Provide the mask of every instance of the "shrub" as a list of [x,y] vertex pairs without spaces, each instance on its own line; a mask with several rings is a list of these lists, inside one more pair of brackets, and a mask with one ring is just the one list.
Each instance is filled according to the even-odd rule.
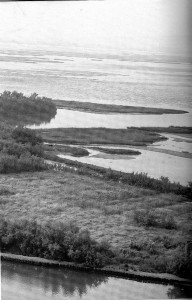
[[[13,130],[8,140],[4,140],[0,141],[0,173],[22,172],[25,171],[38,171],[42,170],[47,169],[47,165],[44,162],[43,155],[44,157],[44,151],[41,137],[37,136],[35,131],[22,127],[18,127]],[[13,137],[14,141],[10,138]]]
[[182,277],[191,279],[192,277],[192,256],[187,256],[185,252],[185,246],[184,244],[179,246],[173,251],[172,251],[170,256],[168,255],[160,255],[155,258],[151,258],[149,261],[150,264],[152,269],[156,272],[170,273]]
[[185,252],[184,246],[181,246],[176,249],[175,253],[172,257],[171,262],[171,271],[175,274],[179,276],[185,277],[192,278],[192,255],[187,256]]
[[1,237],[0,235],[1,249],[3,251],[10,252],[24,255],[41,257],[43,258],[54,259],[62,261],[72,261],[84,264],[91,267],[101,267],[108,261],[114,257],[114,254],[107,243],[99,243],[93,240],[87,230],[79,231],[79,228],[70,223],[71,224],[55,223],[46,223],[42,225],[34,221],[21,220],[17,221],[8,221],[4,219],[0,221],[0,229]]
[[0,96],[0,113],[4,115],[8,115],[9,116],[10,114],[15,115],[19,113],[19,114],[26,115],[32,115],[36,116],[38,114],[48,114],[52,116],[55,116],[56,112],[56,106],[53,101],[49,98],[44,97],[40,97],[35,93],[28,97],[24,95],[15,91],[12,92],[8,91],[4,91]]
[[41,137],[36,135],[36,132],[30,129],[22,127],[18,126],[20,127],[15,128],[12,133],[12,138],[18,143],[22,143],[24,144],[28,143],[34,146],[35,145],[42,143],[42,139]]
[[0,148],[1,154],[15,155],[16,156],[19,158],[22,154],[26,154],[28,152],[32,155],[42,157],[44,153],[43,147],[41,144],[37,144],[33,146],[30,143],[26,144],[17,143],[9,141],[8,142],[4,142],[0,143]]
[[27,154],[22,154],[19,158],[13,155],[8,155],[6,154],[0,155],[0,173],[11,173],[15,172],[32,171],[39,171],[47,169],[47,167],[42,158],[35,156],[29,154],[31,153],[25,153]]
[[157,244],[153,241],[149,239],[142,239],[138,241],[135,241],[131,242],[130,247],[130,248],[135,250],[137,251],[141,251],[145,250],[146,251],[150,254],[158,254],[159,249],[158,248]]
[[143,209],[139,209],[141,210],[136,210],[134,213],[134,218],[136,222],[140,225],[148,227],[157,227],[169,229],[174,229],[177,227],[176,222],[173,216],[169,213],[165,211],[149,210]]

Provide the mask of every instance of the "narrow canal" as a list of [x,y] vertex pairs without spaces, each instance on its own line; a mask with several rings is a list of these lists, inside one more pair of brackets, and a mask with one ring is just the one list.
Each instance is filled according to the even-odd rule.
[[102,299],[109,300],[148,299],[183,299],[192,297],[192,289],[185,287],[186,288],[169,285],[155,284],[130,280],[111,277],[106,276],[106,275],[59,269],[27,265],[27,264],[8,262],[2,261],[1,268],[1,286],[2,300],[44,300],[53,299],[57,300],[64,299],[75,300],[79,299],[84,300],[98,300]]

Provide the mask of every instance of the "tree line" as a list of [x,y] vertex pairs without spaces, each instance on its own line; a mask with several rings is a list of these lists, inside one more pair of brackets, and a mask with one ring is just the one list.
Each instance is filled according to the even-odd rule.
[[56,112],[56,106],[52,100],[51,98],[37,96],[39,95],[35,93],[32,94],[28,97],[23,94],[16,91],[11,92],[9,91],[4,91],[4,92],[0,94],[0,114],[6,115],[10,115],[10,114],[14,115],[21,114],[28,115],[32,115],[36,116],[38,114],[48,114],[52,117],[55,116]]

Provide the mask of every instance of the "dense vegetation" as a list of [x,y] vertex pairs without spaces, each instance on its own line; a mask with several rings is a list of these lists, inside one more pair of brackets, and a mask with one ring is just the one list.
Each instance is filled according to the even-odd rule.
[[1,251],[15,253],[30,256],[40,257],[62,261],[71,261],[85,264],[86,266],[97,267],[101,267],[114,258],[114,254],[110,249],[108,244],[104,243],[98,243],[91,238],[88,230],[80,231],[78,227],[72,224],[54,223],[39,224],[36,222],[31,222],[26,220],[14,221],[3,220],[0,221],[1,238],[0,236]]
[[[18,220],[8,220],[4,218],[0,220],[0,248],[2,252],[9,252],[22,255],[51,259],[59,261],[66,261],[79,263],[92,268],[96,267],[99,268],[108,265],[112,265],[123,264],[126,270],[130,263],[134,258],[133,253],[139,251],[143,253],[148,253],[147,258],[150,254],[154,259],[146,259],[147,263],[147,267],[156,272],[166,272],[181,276],[188,278],[192,277],[192,257],[186,254],[185,244],[181,243],[176,245],[171,238],[165,235],[161,236],[157,236],[152,240],[141,240],[133,242],[129,245],[129,250],[120,251],[116,251],[110,247],[108,243],[104,241],[99,243],[92,239],[88,230],[84,230],[80,231],[78,227],[71,223],[66,224],[59,222],[50,222],[42,224],[24,219]],[[162,255],[163,248],[171,252],[171,257],[168,255]]]
[[28,97],[23,94],[24,93],[19,93],[15,91],[12,92],[8,91],[4,91],[4,92],[0,94],[0,115],[1,115],[9,119],[11,115],[12,116],[16,116],[16,118],[18,114],[21,118],[28,116],[34,116],[35,118],[39,115],[44,115],[42,114],[49,116],[49,119],[53,118],[56,114],[56,106],[53,101],[49,98],[43,97],[39,97],[36,93],[30,94],[32,95]]
[[38,171],[46,169],[46,165],[43,158],[44,154],[43,146],[41,137],[37,136],[35,132],[29,129],[21,127],[18,127],[14,129],[8,128],[3,128],[3,124],[0,129],[2,129],[0,143],[0,173],[22,172],[25,171]]

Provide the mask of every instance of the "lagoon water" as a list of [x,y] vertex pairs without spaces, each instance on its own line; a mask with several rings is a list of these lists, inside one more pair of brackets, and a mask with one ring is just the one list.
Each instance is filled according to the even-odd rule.
[[[191,0],[176,0],[172,1],[156,0],[108,0],[104,1],[36,2],[0,3],[0,20],[2,24],[0,34],[0,92],[17,90],[26,94],[37,93],[54,99],[84,101],[103,103],[170,108],[188,110],[189,114],[171,115],[110,115],[94,114],[58,109],[57,116],[48,123],[30,127],[35,128],[81,127],[96,127],[125,128],[129,126],[192,126],[192,112],[192,57],[191,53],[192,43],[190,25]],[[162,175],[183,183],[191,180],[191,159],[173,156],[163,153],[148,152],[143,150],[141,155],[135,159],[124,161],[100,159],[99,164],[107,165],[115,167],[124,166],[127,170],[146,172],[157,178]],[[181,150],[191,152],[191,143],[187,143]],[[99,158],[89,157],[97,163]]]
[[[192,140],[186,140],[180,137],[179,141],[173,136],[165,134],[168,139],[169,140],[156,143],[154,143],[152,147],[139,147],[139,149],[133,147],[125,146],[110,146],[113,148],[117,148],[138,150],[142,153],[139,155],[130,155],[132,156],[124,155],[115,155],[103,154],[102,152],[93,150],[85,146],[85,148],[90,152],[89,156],[79,158],[65,155],[61,154],[57,155],[60,157],[95,165],[102,167],[110,168],[114,170],[126,172],[130,173],[132,172],[147,173],[149,177],[159,178],[162,176],[167,177],[173,182],[178,182],[184,185],[186,185],[191,181],[192,177],[192,161],[191,157],[180,157],[183,153],[183,151],[187,151],[189,155],[192,154]],[[171,152],[166,153],[166,150],[175,152],[172,155]],[[106,144],[103,148],[107,148]]]
[[124,279],[109,277],[105,275],[90,273],[58,269],[33,266],[25,264],[6,262],[3,261],[1,266],[2,270],[2,287],[1,292],[2,300],[42,300],[53,299],[57,300],[62,299],[75,300],[79,299],[84,300],[94,300],[101,299],[105,300],[142,299],[173,299],[190,298],[192,295],[192,290],[189,288],[178,287],[171,285],[154,284]]
[[55,117],[51,121],[46,123],[42,123],[38,125],[30,125],[29,127],[33,129],[45,128],[73,128],[71,127],[78,128],[105,127],[108,128],[125,128],[133,126],[137,127],[148,126],[160,126],[164,127],[173,126],[191,126],[192,113],[183,114],[179,114],[148,115],[126,114],[102,114],[88,113],[82,112],[63,109],[57,109],[57,113]]

